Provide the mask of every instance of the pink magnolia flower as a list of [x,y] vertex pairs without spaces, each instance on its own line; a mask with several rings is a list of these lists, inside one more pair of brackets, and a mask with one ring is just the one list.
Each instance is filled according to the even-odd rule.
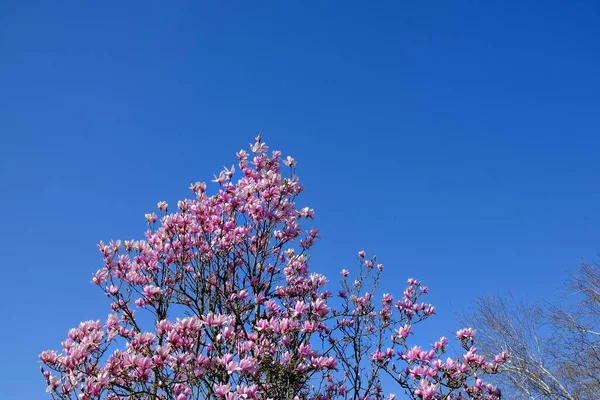
[[397,329],[397,337],[403,340],[407,339],[410,334],[412,329],[412,325],[408,324],[405,324],[405,325]]
[[292,167],[296,165],[296,163],[295,159],[290,156],[287,156],[286,160],[284,160],[284,164],[288,166]]
[[154,223],[157,221],[157,217],[155,213],[146,213],[145,216],[147,223],[150,224]]
[[429,400],[434,399],[439,388],[440,384],[433,384],[428,381],[424,379],[420,381],[420,387],[414,392],[424,400]]
[[166,212],[168,208],[168,203],[164,201],[162,201],[157,203],[157,208],[161,211]]
[[456,335],[459,340],[472,339],[474,338],[476,331],[471,328],[464,328],[466,329],[462,329],[456,332]]
[[216,396],[220,397],[224,397],[231,392],[231,385],[227,384],[216,384],[213,389]]

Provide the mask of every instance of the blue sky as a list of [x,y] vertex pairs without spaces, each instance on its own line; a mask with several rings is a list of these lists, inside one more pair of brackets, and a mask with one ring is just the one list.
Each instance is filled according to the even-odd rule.
[[144,212],[153,211],[158,200],[174,201],[189,196],[189,182],[210,179],[262,130],[270,146],[295,157],[306,191],[300,202],[315,208],[322,239],[313,253],[312,268],[337,279],[339,269],[353,267],[358,249],[377,255],[387,268],[385,289],[399,292],[411,275],[428,284],[439,315],[428,322],[422,344],[458,329],[457,317],[478,295],[510,292],[529,299],[550,298],[581,257],[594,259],[599,248],[600,96],[600,8],[595,1],[293,2],[106,2],[102,3],[3,1],[0,9],[0,184],[3,219],[0,241],[3,281],[1,295],[3,361],[0,365],[0,398],[43,399],[45,386],[38,369],[37,354],[47,348],[58,348],[68,329],[84,319],[104,319],[109,309],[104,295],[88,281],[102,263],[95,246],[99,240],[139,238],[145,229]]

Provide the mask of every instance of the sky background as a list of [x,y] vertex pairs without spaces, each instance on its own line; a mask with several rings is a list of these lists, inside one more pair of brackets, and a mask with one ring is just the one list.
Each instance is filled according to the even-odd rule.
[[386,265],[385,289],[399,294],[409,276],[426,282],[439,313],[415,341],[427,346],[439,335],[451,335],[459,326],[458,317],[478,295],[512,292],[517,298],[552,300],[570,271],[574,271],[581,257],[594,261],[598,250],[600,185],[600,7],[596,1],[268,2],[47,2],[3,0],[0,5],[0,201],[3,216],[0,243],[2,255],[0,397],[7,399],[46,399],[37,356],[42,349],[59,348],[69,328],[86,319],[104,319],[109,311],[107,298],[89,281],[103,261],[95,246],[99,240],[141,238],[146,228],[144,213],[155,210],[156,203],[190,197],[189,183],[209,180],[261,131],[268,145],[298,159],[298,172],[307,190],[298,202],[315,208],[322,239],[314,249],[311,267],[337,281],[339,269],[355,267],[357,250],[364,249]]

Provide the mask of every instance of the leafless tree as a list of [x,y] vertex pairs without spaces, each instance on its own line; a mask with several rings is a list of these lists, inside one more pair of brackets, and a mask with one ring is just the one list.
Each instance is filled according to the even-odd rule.
[[503,389],[504,397],[510,399],[531,399],[600,400],[600,264],[582,263],[578,271],[565,284],[565,290],[554,303],[526,304],[511,297],[505,298],[498,296],[482,297],[477,300],[475,313],[465,319],[478,330],[478,343],[484,353],[490,355],[505,350],[511,354],[511,361],[502,366],[502,372],[494,377]]

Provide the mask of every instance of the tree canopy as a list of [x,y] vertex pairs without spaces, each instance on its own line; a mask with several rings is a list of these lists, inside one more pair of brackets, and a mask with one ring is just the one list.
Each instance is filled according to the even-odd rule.
[[[235,182],[236,167],[226,168],[213,180],[217,190],[211,195],[205,182],[192,183],[193,198],[179,201],[174,213],[166,202],[158,202],[158,213],[145,214],[148,226],[144,239],[102,242],[97,246],[105,262],[91,280],[109,297],[111,314],[103,321],[85,321],[69,332],[61,351],[47,350],[40,355],[48,392],[56,399],[256,399],[394,399],[397,393],[416,399],[501,399],[500,390],[482,380],[483,375],[497,372],[508,356],[505,352],[487,359],[474,348],[474,330],[462,328],[456,335],[466,353],[457,359],[445,356],[448,340],[443,336],[429,348],[413,344],[412,326],[434,315],[435,307],[421,299],[429,289],[414,278],[408,279],[405,291],[397,296],[388,293],[376,294],[384,266],[363,251],[357,252],[357,269],[341,271],[340,286],[333,292],[325,275],[309,270],[309,251],[318,237],[318,229],[305,229],[302,225],[315,217],[312,208],[296,206],[296,199],[303,189],[296,173],[296,161],[268,148],[259,135],[249,149],[237,152],[239,179]],[[395,387],[383,387],[383,379],[395,383]]]

